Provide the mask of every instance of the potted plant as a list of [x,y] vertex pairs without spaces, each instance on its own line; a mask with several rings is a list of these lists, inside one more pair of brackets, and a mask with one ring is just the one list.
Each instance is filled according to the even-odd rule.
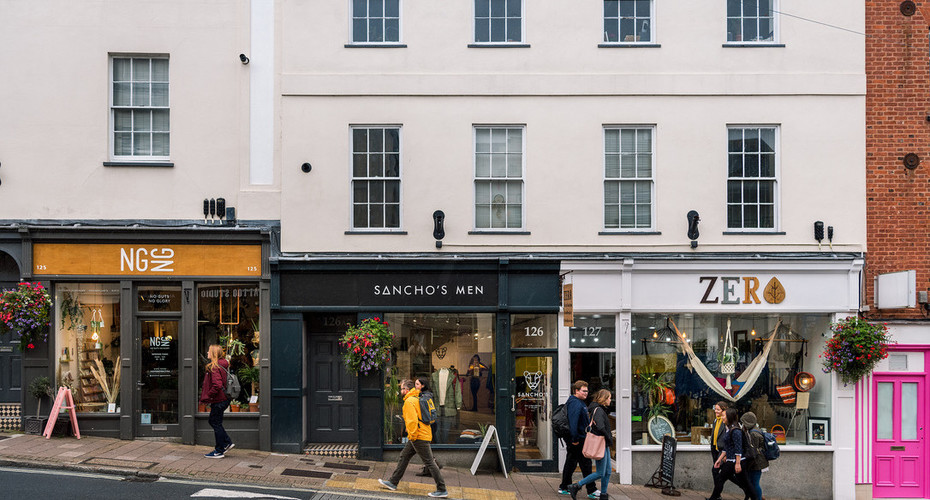
[[[258,396],[258,386],[260,374],[260,369],[256,366],[244,366],[237,371],[238,378],[242,384],[250,384],[249,396],[254,396]],[[257,398],[255,403],[252,403],[250,397],[248,401],[249,408],[248,411],[253,412],[258,411],[258,407]]]
[[249,402],[245,401],[239,401],[238,404],[240,413],[241,412],[248,412],[250,408]]
[[28,386],[28,393],[38,400],[37,412],[35,417],[27,417],[25,420],[25,429],[28,434],[40,434],[44,429],[46,418],[41,416],[42,399],[52,396],[52,384],[48,377],[43,376],[33,379]]
[[345,350],[343,356],[347,370],[351,373],[356,373],[366,375],[371,371],[376,371],[381,369],[390,361],[394,335],[388,328],[388,323],[381,321],[379,317],[364,319],[359,325],[350,325],[340,340],[340,344]]
[[886,324],[874,324],[857,317],[848,317],[841,321],[831,324],[832,338],[828,339],[825,345],[824,352],[819,356],[823,361],[824,373],[836,372],[845,384],[856,383],[864,376],[870,373],[880,361],[888,356],[887,348],[892,342]]
[[207,404],[198,402],[198,412],[204,413],[209,411],[209,407]]
[[237,400],[233,400],[230,404],[229,410],[232,412],[239,412],[240,408],[239,406],[239,402]]
[[0,326],[6,331],[14,332],[18,337],[18,346],[21,351],[33,350],[39,342],[47,341],[51,297],[43,286],[39,283],[20,282],[16,290],[9,290],[0,294]]

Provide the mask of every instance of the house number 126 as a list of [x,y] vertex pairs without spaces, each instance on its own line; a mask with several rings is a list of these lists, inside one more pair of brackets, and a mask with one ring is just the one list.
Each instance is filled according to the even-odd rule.
[[544,336],[544,331],[542,327],[538,327],[533,326],[533,327],[525,327],[526,336],[531,337],[539,337]]

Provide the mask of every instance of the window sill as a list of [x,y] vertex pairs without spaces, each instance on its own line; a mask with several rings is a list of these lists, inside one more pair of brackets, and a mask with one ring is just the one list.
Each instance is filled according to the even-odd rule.
[[661,232],[655,231],[600,231],[597,235],[661,235]]
[[490,230],[486,231],[482,230],[473,230],[475,231],[470,231],[466,234],[473,235],[529,235],[532,234],[528,231],[496,231]]
[[520,43],[472,43],[467,45],[468,48],[531,48],[530,44]]
[[726,235],[786,235],[786,232],[782,231],[725,231],[721,234]]
[[754,47],[783,48],[787,45],[781,43],[763,42],[754,43],[738,42],[729,42],[721,45],[725,48],[750,47]]
[[597,48],[658,48],[662,45],[655,43],[647,43],[625,42],[607,42],[605,43],[599,43]]
[[402,43],[391,42],[389,43],[348,43],[343,46],[346,48],[406,48],[408,44]]
[[364,230],[349,230],[344,233],[346,235],[388,235],[386,234],[395,235],[408,235],[407,231],[397,230],[370,230],[372,231]]
[[103,166],[108,167],[174,167],[174,162],[168,162],[133,161],[109,161],[103,162]]

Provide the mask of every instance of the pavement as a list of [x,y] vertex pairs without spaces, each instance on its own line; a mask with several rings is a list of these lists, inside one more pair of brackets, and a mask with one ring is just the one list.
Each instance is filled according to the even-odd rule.
[[[222,460],[203,457],[212,447],[148,440],[124,440],[91,436],[46,438],[42,436],[0,431],[0,465],[114,474],[146,480],[165,478],[307,489],[311,491],[370,498],[426,498],[428,493],[436,489],[432,478],[414,476],[423,467],[415,457],[396,491],[387,491],[376,482],[380,478],[389,478],[396,464],[392,462],[369,461],[300,454],[286,454],[238,448],[231,449]],[[442,471],[450,498],[469,500],[569,500],[557,493],[560,479],[558,474],[512,473],[506,479],[501,472],[478,471],[476,476],[467,469],[447,466]],[[670,498],[656,489],[643,486],[617,484],[615,475],[608,492],[612,500],[654,500]],[[699,500],[709,496],[709,492],[680,490],[682,500]],[[728,484],[723,499],[738,500],[743,496],[731,494],[738,488]]]

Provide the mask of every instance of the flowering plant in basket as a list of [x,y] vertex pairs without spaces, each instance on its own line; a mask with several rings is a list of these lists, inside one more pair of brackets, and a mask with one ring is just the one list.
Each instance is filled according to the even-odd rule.
[[46,289],[39,283],[20,282],[16,290],[9,290],[0,294],[0,326],[6,331],[15,332],[19,337],[19,350],[24,351],[34,349],[36,344],[40,341],[46,341],[48,334],[49,316],[51,305],[51,298]]
[[340,340],[340,344],[345,350],[343,357],[348,371],[367,375],[370,371],[382,369],[390,360],[394,335],[388,328],[388,322],[382,322],[379,317],[364,319],[359,325],[350,325]]
[[886,325],[870,323],[858,317],[848,317],[841,321],[830,325],[834,336],[827,341],[824,350],[820,356],[823,361],[824,373],[835,372],[839,374],[845,384],[855,383],[873,370],[877,363],[888,356],[887,347],[892,342]]

